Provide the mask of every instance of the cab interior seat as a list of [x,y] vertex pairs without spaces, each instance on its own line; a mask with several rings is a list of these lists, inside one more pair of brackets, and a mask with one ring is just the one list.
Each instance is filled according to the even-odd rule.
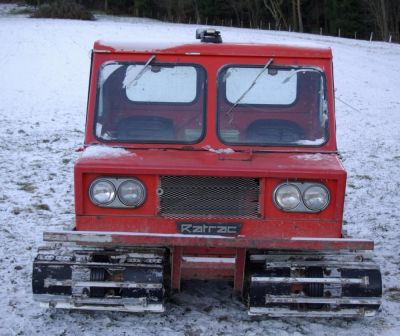
[[283,120],[260,119],[254,121],[250,123],[245,132],[246,141],[254,143],[282,144],[294,143],[297,141],[304,139],[304,129],[297,124],[291,121]]
[[140,115],[138,116],[131,116],[120,120],[116,127],[116,134],[117,138],[125,140],[133,139],[143,141],[150,140],[155,141],[159,140],[172,141],[176,140],[176,133],[173,121],[167,118],[156,116],[144,116]]

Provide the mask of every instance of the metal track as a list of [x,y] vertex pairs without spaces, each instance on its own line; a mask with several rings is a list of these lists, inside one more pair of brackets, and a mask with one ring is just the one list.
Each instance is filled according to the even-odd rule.
[[295,316],[318,317],[352,317],[373,316],[378,311],[381,304],[382,288],[381,276],[379,268],[367,254],[360,255],[354,252],[309,252],[305,251],[293,252],[282,251],[262,254],[252,253],[249,257],[247,273],[249,315],[263,315],[273,317]]
[[164,312],[165,274],[165,266],[167,262],[165,249],[145,249],[135,248],[125,249],[121,248],[117,249],[86,248],[69,244],[57,244],[52,246],[47,246],[40,248],[34,262],[33,269],[32,285],[34,299],[45,306],[59,308],[89,310],[102,310],[136,312]]

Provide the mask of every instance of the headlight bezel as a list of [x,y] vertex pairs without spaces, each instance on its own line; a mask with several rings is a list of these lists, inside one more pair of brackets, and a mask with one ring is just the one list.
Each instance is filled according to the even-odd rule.
[[[303,202],[304,204],[310,211],[317,212],[323,211],[329,205],[330,199],[330,194],[328,189],[322,184],[314,184],[309,186],[303,191],[302,196]],[[320,188],[325,191],[327,200],[323,207],[317,208],[313,208],[308,204],[307,204],[305,195],[307,191],[308,191],[312,188],[314,188],[316,187]]]
[[[111,181],[105,178],[98,178],[92,182],[89,188],[89,197],[93,204],[100,206],[106,206],[110,204],[115,200],[117,193],[115,186]],[[105,183],[111,186],[113,195],[111,199],[109,201],[105,202],[100,202],[96,200],[93,194],[93,189],[100,183]]]
[[[329,205],[331,200],[330,192],[328,187],[322,183],[318,182],[307,182],[289,181],[288,181],[277,184],[275,187],[272,194],[272,199],[275,207],[282,211],[287,212],[294,212],[313,213],[317,213],[321,212],[326,209]],[[300,193],[300,200],[299,204],[295,207],[290,209],[285,209],[279,205],[276,199],[276,195],[278,190],[285,185],[290,185],[297,188]],[[327,201],[324,207],[319,209],[313,209],[307,206],[304,197],[305,192],[312,187],[319,187],[326,191],[327,195]]]
[[[275,188],[273,195],[273,199],[276,206],[280,209],[284,211],[292,211],[292,210],[297,208],[302,201],[302,198],[301,193],[297,186],[291,183],[282,183]],[[291,187],[297,192],[298,196],[298,201],[296,205],[289,208],[282,205],[278,199],[279,193],[280,190],[286,187]]]
[[[106,208],[122,208],[133,209],[141,207],[145,202],[147,198],[147,189],[145,184],[139,179],[135,177],[125,177],[121,178],[113,177],[106,177],[102,176],[104,177],[99,177],[93,180],[90,184],[88,192],[90,201],[95,205],[99,207]],[[138,183],[143,189],[143,199],[139,202],[133,205],[128,205],[121,201],[119,194],[119,189],[121,185],[128,181],[134,181]],[[112,185],[114,189],[114,196],[112,201],[105,203],[100,203],[95,200],[92,195],[92,190],[95,185],[100,181],[104,181]]]
[[[145,202],[147,195],[146,189],[143,183],[139,180],[135,178],[129,178],[131,179],[127,179],[119,184],[117,191],[117,195],[120,202],[127,207],[131,208],[135,208],[139,207]],[[141,190],[143,195],[140,201],[134,204],[127,204],[127,202],[122,199],[121,193],[121,189],[124,184],[129,183],[129,182],[133,182],[138,185]]]

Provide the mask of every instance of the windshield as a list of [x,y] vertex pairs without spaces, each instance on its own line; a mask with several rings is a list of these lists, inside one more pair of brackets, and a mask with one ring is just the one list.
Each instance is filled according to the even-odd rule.
[[130,63],[108,62],[101,67],[98,83],[98,93],[95,120],[95,133],[97,138],[107,141],[117,141],[137,143],[195,143],[200,141],[204,134],[204,111],[205,71],[199,66],[180,64],[157,64],[153,57],[146,63]]
[[324,77],[321,71],[313,68],[277,67],[271,65],[264,72],[262,66],[233,66],[225,67],[220,73],[218,79],[218,134],[221,141],[227,144],[271,146],[320,146],[327,141],[328,120]]

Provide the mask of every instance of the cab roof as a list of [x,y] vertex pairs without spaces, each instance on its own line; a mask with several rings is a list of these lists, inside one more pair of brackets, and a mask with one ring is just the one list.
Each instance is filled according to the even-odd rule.
[[313,58],[323,58],[332,59],[332,50],[327,47],[300,45],[296,44],[270,44],[248,43],[221,43],[217,44],[211,43],[188,43],[188,44],[176,42],[166,43],[132,43],[100,41],[95,41],[93,49],[94,53],[143,54],[196,55],[235,56],[245,56],[290,57]]

